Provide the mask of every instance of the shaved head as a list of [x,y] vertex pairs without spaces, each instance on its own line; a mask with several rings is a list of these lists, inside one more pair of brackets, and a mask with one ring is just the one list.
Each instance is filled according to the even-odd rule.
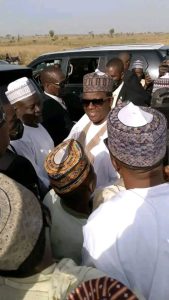
[[40,74],[40,78],[44,91],[49,94],[56,96],[59,96],[61,88],[60,87],[60,83],[65,81],[65,76],[61,69],[56,65],[52,66],[50,66],[44,69]]
[[124,66],[122,60],[119,58],[112,58],[111,61],[110,59],[106,65],[106,69],[114,68],[119,69],[117,70],[121,73],[124,72]]
[[123,79],[124,75],[124,66],[122,60],[118,58],[112,58],[106,65],[106,74],[107,74],[112,77],[114,83],[113,84],[113,91],[120,85]]
[[121,52],[118,56],[122,61],[124,65],[124,69],[125,71],[129,69],[130,64],[132,56],[133,55],[129,52]]
[[43,86],[47,81],[49,83],[54,81],[52,80],[57,80],[57,82],[61,81],[58,79],[62,78],[65,79],[65,76],[60,68],[56,65],[52,66],[50,66],[44,69],[40,74],[40,79]]

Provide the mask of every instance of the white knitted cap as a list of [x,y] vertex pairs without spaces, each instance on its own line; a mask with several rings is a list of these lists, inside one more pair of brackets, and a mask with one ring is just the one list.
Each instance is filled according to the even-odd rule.
[[13,104],[22,100],[26,98],[31,96],[36,93],[36,91],[33,85],[30,80],[26,77],[22,77],[12,82],[8,85],[7,90],[5,93],[7,97],[11,104]]
[[133,62],[132,69],[138,68],[143,69],[143,62],[141,60],[137,60]]

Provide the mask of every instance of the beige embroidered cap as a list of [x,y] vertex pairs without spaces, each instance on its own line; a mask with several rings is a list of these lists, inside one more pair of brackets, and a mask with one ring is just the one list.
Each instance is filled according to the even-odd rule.
[[112,77],[107,75],[107,74],[100,72],[92,72],[94,73],[89,73],[84,76],[83,79],[83,91],[84,93],[93,92],[108,92],[112,93],[113,91],[113,81]]
[[40,205],[34,194],[24,187],[18,183],[11,179],[5,175],[0,173],[0,270],[17,270],[21,264],[25,261],[32,251],[37,241],[43,225],[42,213]]
[[47,173],[49,177],[55,181],[55,191],[61,194],[65,194],[71,192],[81,185],[87,177],[90,171],[91,166],[89,161],[82,147],[79,142],[73,139],[70,139],[63,142],[53,149],[46,158],[44,166]]

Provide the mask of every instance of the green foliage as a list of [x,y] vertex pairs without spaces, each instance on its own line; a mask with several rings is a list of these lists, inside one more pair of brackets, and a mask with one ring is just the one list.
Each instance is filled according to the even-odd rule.
[[111,28],[109,31],[110,36],[113,37],[113,36],[115,32],[114,28]]
[[55,33],[54,34],[54,30],[49,30],[49,34],[51,38],[53,38]]

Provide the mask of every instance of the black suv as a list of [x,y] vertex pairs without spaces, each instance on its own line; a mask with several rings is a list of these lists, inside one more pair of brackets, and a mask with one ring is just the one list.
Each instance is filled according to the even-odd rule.
[[37,58],[30,63],[29,67],[33,68],[33,73],[37,76],[38,73],[46,66],[57,64],[60,65],[67,78],[67,83],[65,86],[65,100],[67,98],[68,108],[72,115],[74,120],[78,120],[83,112],[79,104],[79,96],[82,91],[82,86],[83,76],[88,73],[93,72],[97,68],[104,71],[106,63],[113,57],[117,56],[120,52],[127,51],[132,54],[132,58],[131,65],[135,60],[139,59],[143,61],[144,71],[147,71],[153,79],[158,78],[158,68],[165,56],[169,54],[169,47],[165,46],[161,44],[142,44],[138,45],[118,45],[108,46],[92,47],[79,49],[60,52],[48,53],[42,55]]

